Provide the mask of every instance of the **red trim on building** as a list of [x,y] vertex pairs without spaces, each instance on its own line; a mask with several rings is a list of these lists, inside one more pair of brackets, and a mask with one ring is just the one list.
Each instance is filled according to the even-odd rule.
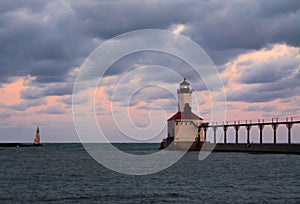
[[186,119],[199,120],[203,120],[202,118],[192,112],[190,114],[186,114],[183,112],[177,112],[177,113],[173,115],[173,116],[168,119],[168,121],[173,120]]

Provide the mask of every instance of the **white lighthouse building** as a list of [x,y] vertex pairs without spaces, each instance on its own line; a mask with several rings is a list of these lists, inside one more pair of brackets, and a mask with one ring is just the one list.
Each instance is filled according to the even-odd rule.
[[168,119],[168,136],[167,140],[173,140],[176,142],[188,142],[197,140],[203,143],[204,139],[202,131],[198,132],[198,127],[203,123],[203,119],[194,113],[192,111],[192,94],[193,90],[190,88],[190,84],[185,79],[180,85],[179,89],[177,90],[178,96],[178,112]]

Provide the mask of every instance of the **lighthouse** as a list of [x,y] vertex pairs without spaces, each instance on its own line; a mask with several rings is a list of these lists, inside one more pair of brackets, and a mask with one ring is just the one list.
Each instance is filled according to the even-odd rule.
[[37,127],[36,132],[36,136],[34,140],[34,145],[39,145],[40,143],[40,136],[39,127]]
[[203,134],[198,128],[202,123],[203,119],[194,113],[192,111],[192,97],[193,91],[190,86],[190,83],[184,78],[183,82],[181,82],[177,91],[178,97],[178,112],[176,113],[168,119],[168,134],[167,141],[184,142],[191,142],[197,140],[203,143],[204,139]]

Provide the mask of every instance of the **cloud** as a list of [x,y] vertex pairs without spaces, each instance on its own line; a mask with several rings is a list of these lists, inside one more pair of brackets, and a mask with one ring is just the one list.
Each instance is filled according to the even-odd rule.
[[300,112],[300,107],[294,107],[290,108],[287,108],[281,111],[285,114],[283,114],[281,115],[294,116],[294,115],[298,116]]
[[249,105],[248,108],[244,109],[246,111],[261,111],[265,113],[275,112],[279,109],[274,105],[261,105],[263,106],[259,105],[255,104],[256,105]]
[[177,101],[173,99],[174,100],[161,100],[157,103],[154,102],[150,103],[151,102],[147,103],[146,103],[142,105],[138,105],[136,108],[136,109],[141,110],[152,110],[156,108],[156,107],[160,107],[163,109],[161,110],[169,111],[173,111],[173,112],[177,111],[177,105],[178,107]]
[[[163,68],[157,67],[146,68],[138,69],[134,71],[127,74],[125,78],[120,77],[121,82],[112,86],[107,86],[103,87],[105,95],[107,96],[109,100],[115,103],[119,103],[123,106],[134,106],[141,102],[149,103],[161,99],[173,99],[177,96],[176,89],[178,84],[183,79],[178,75],[174,75],[172,71]],[[177,81],[175,83],[172,81]],[[159,75],[156,74],[159,73]],[[166,79],[166,81],[163,80]]]
[[28,100],[24,100],[19,103],[8,106],[9,108],[20,111],[24,111],[31,107],[37,107],[43,105],[47,105],[47,101],[43,98],[43,99]]
[[294,92],[289,91],[287,90],[267,91],[261,91],[258,85],[255,87],[243,88],[243,89],[236,91],[230,91],[226,92],[227,94],[227,100],[230,101],[234,101],[253,102],[269,102],[275,100],[275,99],[284,98],[290,97],[294,95]]
[[[97,47],[104,40],[132,30],[148,28],[156,28],[174,30],[175,27],[185,28],[181,32],[191,38],[204,48],[217,64],[222,64],[240,54],[255,49],[259,49],[271,43],[284,42],[290,45],[299,46],[300,27],[296,26],[300,19],[299,0],[292,0],[287,2],[277,1],[258,1],[244,2],[232,1],[228,2],[210,1],[165,1],[161,2],[155,1],[138,1],[134,0],[126,1],[55,1],[35,1],[27,2],[5,1],[1,2],[1,15],[0,20],[1,28],[0,37],[1,43],[0,54],[0,83],[5,83],[9,77],[30,75],[36,77],[36,81],[41,83],[56,82],[63,82],[69,70],[80,65],[93,49]],[[186,12],[173,12],[178,10],[183,10]]]
[[[300,29],[294,26],[299,19],[300,15],[299,10],[300,2],[295,0],[296,1],[290,1],[288,5],[282,6],[282,1],[263,1],[240,2],[234,1],[221,3],[217,1],[207,3],[206,8],[209,8],[201,14],[196,17],[194,13],[190,14],[194,17],[191,28],[192,37],[197,34],[199,37],[193,37],[200,40],[196,41],[207,46],[225,50],[238,48],[249,49],[258,49],[267,45],[268,44],[278,42],[285,42],[292,45],[299,45],[299,37],[297,40],[297,35],[299,35]],[[208,11],[212,15],[207,15]],[[203,19],[199,19],[203,14]]]
[[72,67],[81,63],[83,58],[95,48],[95,44],[83,34],[75,14],[68,6],[60,1],[37,2],[37,5],[33,2],[21,3],[12,1],[9,3],[1,2],[1,6],[7,7],[7,9],[3,9],[0,18],[1,30],[0,34],[1,46],[0,50],[1,54],[0,61],[0,82],[6,82],[7,78],[11,76],[22,76],[27,75],[36,76],[38,81],[42,82],[59,81],[64,81],[64,77]]
[[88,98],[85,96],[78,96],[76,97],[76,101],[72,101],[72,96],[70,95],[66,96],[63,96],[57,99],[57,102],[61,102],[67,105],[78,104],[83,104],[88,102]]
[[1,111],[0,114],[0,118],[3,119],[7,119],[11,117],[11,113],[10,113],[6,111]]
[[68,95],[72,94],[73,90],[73,84],[69,83],[48,83],[50,84],[45,84],[38,86],[40,84],[34,84],[31,86],[25,88],[20,91],[21,98],[26,99],[35,99],[42,98],[48,96],[59,96]]
[[0,108],[5,108],[7,106],[5,104],[0,102]]
[[[117,35],[134,30],[149,28],[159,28],[166,29],[172,24],[178,24],[186,22],[189,17],[188,12],[173,12],[183,7],[189,10],[192,8],[191,2],[183,2],[165,1],[161,2],[153,1],[146,1],[142,2],[137,0],[131,0],[129,1],[102,1],[98,2],[92,1],[87,1],[83,2],[79,1],[75,1],[70,5],[80,20],[83,28],[92,36],[100,36],[103,38],[108,39]],[[106,19],[102,21],[96,19]],[[115,15],[108,15],[112,13]]]
[[[246,2],[234,1],[176,1],[170,0],[162,1],[141,1],[137,0],[121,1],[98,1],[88,0],[83,2],[79,0],[26,1],[2,0],[0,10],[0,84],[1,89],[5,94],[6,84],[16,77],[26,78],[21,88],[14,91],[14,100],[2,100],[6,104],[18,101],[18,103],[11,105],[0,104],[0,108],[10,110],[1,112],[0,117],[5,118],[15,114],[9,123],[14,127],[19,116],[23,123],[25,115],[38,114],[69,114],[74,81],[80,66],[94,49],[106,40],[128,31],[139,29],[165,29],[175,32],[179,32],[195,41],[208,53],[222,75],[230,108],[241,109],[248,106],[244,111],[260,111],[267,115],[271,115],[285,111],[289,113],[299,113],[300,73],[299,61],[300,29],[298,25],[300,21],[300,1],[296,0],[285,1],[279,0],[254,0]],[[144,65],[161,65],[171,68],[179,74],[180,78],[170,77],[169,72],[148,70],[139,73],[125,83],[121,83],[119,91],[115,98],[119,109],[127,105],[126,97],[133,95],[130,105],[132,109],[149,110],[158,104],[166,110],[172,111],[177,109],[177,101],[171,96],[162,91],[145,89],[132,94],[132,91],[137,90],[146,82],[161,85],[176,93],[179,81],[186,77],[197,94],[207,89],[204,81],[190,68],[181,60],[162,53],[141,52],[132,54],[121,59],[111,66],[103,79],[103,93],[100,98],[101,103],[97,112],[103,114],[111,101],[101,98],[105,97],[109,98],[113,93],[115,86],[121,78]],[[52,101],[44,107],[46,96],[52,96],[57,104],[53,106]],[[88,99],[84,94],[75,103],[80,104],[86,104]],[[202,113],[211,112],[207,108],[207,104],[203,104]],[[274,101],[279,103],[277,109],[272,107]],[[27,109],[42,106],[39,111]],[[91,77],[99,77],[97,71]]]
[[265,62],[257,63],[258,62],[253,62],[253,64],[249,65],[249,64],[245,66],[244,72],[238,80],[238,82],[243,83],[249,84],[256,83],[267,83],[274,82],[278,81],[287,76],[292,75],[294,71],[300,64],[300,59],[296,57],[297,55],[295,56],[284,56],[276,58],[272,58]]
[[40,110],[36,113],[47,114],[66,114],[66,112],[65,108],[61,107],[63,106],[57,105],[52,105],[54,106],[50,106],[46,108]]
[[244,111],[251,111],[249,112],[254,111],[258,111],[260,106],[256,104],[254,105],[250,104],[252,105],[249,105],[246,109],[245,107]]
[[283,44],[276,44],[274,45],[260,50],[247,53],[241,55],[227,64],[227,69],[222,74],[224,79],[228,81],[227,90],[227,99],[231,101],[258,102],[265,102],[272,101],[276,99],[293,97],[299,93],[300,85],[299,75],[300,65],[300,50],[298,47],[294,47]]

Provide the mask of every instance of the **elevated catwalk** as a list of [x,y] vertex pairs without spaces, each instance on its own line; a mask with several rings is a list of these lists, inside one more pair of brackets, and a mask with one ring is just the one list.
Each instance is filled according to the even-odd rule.
[[247,119],[244,123],[240,123],[240,121],[233,121],[235,122],[230,124],[227,122],[222,122],[224,123],[218,125],[217,123],[212,124],[206,123],[202,123],[198,128],[198,132],[199,132],[203,130],[204,132],[204,137],[206,142],[208,128],[212,128],[214,133],[214,143],[216,143],[216,133],[218,128],[222,128],[224,132],[224,142],[222,143],[226,144],[227,142],[227,131],[229,127],[233,127],[236,133],[235,144],[239,143],[238,137],[239,139],[239,131],[240,127],[245,127],[247,131],[247,144],[250,144],[250,131],[253,126],[257,126],[259,128],[260,134],[260,144],[263,144],[263,131],[264,127],[270,125],[273,129],[273,144],[277,144],[277,129],[279,125],[284,125],[287,127],[288,133],[287,138],[288,136],[288,144],[291,144],[291,130],[294,124],[300,124],[300,121],[294,121],[293,118],[288,118],[287,117],[285,121],[279,121],[278,118],[273,118],[272,121],[257,120],[257,122],[252,122],[251,120],[247,121]]
[[[296,154],[300,154],[300,144],[292,143],[291,138],[292,137],[291,132],[292,127],[296,124],[300,124],[300,121],[295,121],[291,118],[286,118],[286,121],[278,121],[278,119],[273,119],[270,121],[259,120],[256,122],[246,121],[243,123],[236,121],[233,123],[223,122],[225,123],[219,124],[215,123],[210,125],[209,123],[202,123],[198,128],[198,136],[194,142],[174,142],[172,138],[165,139],[161,142],[160,149],[164,149],[169,146],[168,150],[178,150],[185,149],[189,146],[189,151],[201,151],[199,150],[218,152],[238,152],[261,153],[275,153]],[[277,129],[279,125],[285,125],[287,128],[287,134],[288,142],[285,144],[281,143],[277,143]],[[273,128],[273,143],[263,143],[263,128],[268,125]],[[251,139],[250,131],[253,126],[258,126],[260,133],[260,143],[250,143],[250,137]],[[241,127],[245,127],[247,131],[247,143],[239,143],[239,130]],[[235,143],[227,143],[227,131],[230,127],[234,128],[236,134],[235,137]],[[224,135],[223,139],[223,143],[217,143],[217,139],[216,135],[218,128],[222,128]],[[207,142],[207,132],[208,128],[213,128],[213,143]],[[199,136],[201,131],[205,132],[204,133],[204,142],[199,142]]]

